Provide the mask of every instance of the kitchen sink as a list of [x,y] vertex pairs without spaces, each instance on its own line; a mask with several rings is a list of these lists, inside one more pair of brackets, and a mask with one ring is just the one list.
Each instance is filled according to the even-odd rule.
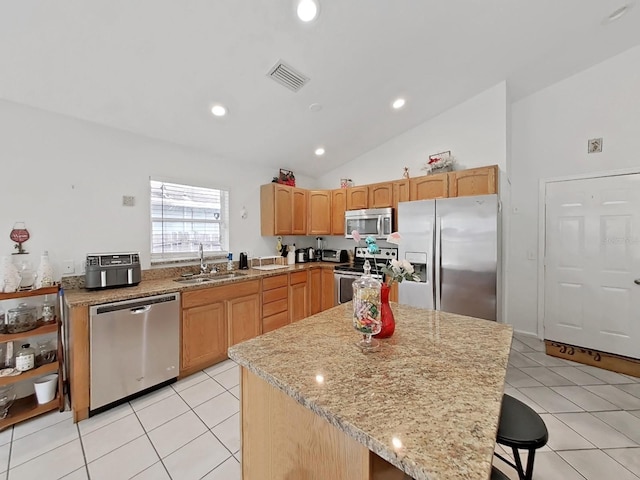
[[214,274],[209,276],[187,277],[174,280],[175,282],[183,284],[191,285],[214,282],[224,280],[236,278],[246,277],[248,275],[244,273],[234,272],[230,272],[228,273]]
[[192,285],[193,284],[199,284],[204,283],[211,282],[214,280],[211,278],[200,277],[196,278],[192,278],[186,277],[188,278],[183,278],[174,280],[174,281],[179,283]]

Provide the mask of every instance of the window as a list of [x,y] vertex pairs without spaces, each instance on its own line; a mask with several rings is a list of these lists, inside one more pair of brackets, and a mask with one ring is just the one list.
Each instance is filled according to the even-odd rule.
[[229,243],[228,226],[228,216],[229,192],[225,190],[199,187],[165,182],[151,179],[151,260],[157,262],[173,259],[191,259],[198,256],[199,247],[202,243],[204,251],[210,254],[217,252],[226,257]]

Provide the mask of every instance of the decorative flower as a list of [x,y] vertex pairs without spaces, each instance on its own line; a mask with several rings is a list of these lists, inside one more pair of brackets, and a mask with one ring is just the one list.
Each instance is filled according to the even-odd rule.
[[411,280],[416,282],[420,282],[420,277],[414,273],[414,268],[410,262],[405,259],[402,260],[392,259],[389,264],[384,266],[381,270],[386,275],[386,284],[390,287],[396,282],[400,283],[404,280]]

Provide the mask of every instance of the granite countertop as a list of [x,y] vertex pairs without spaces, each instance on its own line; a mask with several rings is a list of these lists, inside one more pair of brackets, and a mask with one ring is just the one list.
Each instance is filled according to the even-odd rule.
[[[207,288],[212,288],[233,283],[248,281],[313,268],[332,268],[338,264],[327,262],[308,262],[271,270],[260,270],[253,268],[246,270],[234,270],[235,273],[245,274],[234,278],[223,279],[205,283],[192,285],[179,283],[174,281],[180,275],[175,273],[165,278],[157,278],[145,279],[144,274],[142,281],[136,286],[95,290],[91,290],[84,288],[64,289],[64,296],[67,306],[74,307],[89,306],[168,293],[181,292]],[[220,274],[228,273],[222,270]],[[142,274],[150,272],[145,270]],[[210,276],[215,278],[215,273]]]
[[364,354],[354,345],[360,337],[352,326],[352,303],[346,303],[230,348],[228,354],[234,360],[319,415],[378,455],[417,480],[489,479],[512,334],[510,326],[486,320],[392,304],[397,328],[392,339],[381,340],[382,348],[378,353]]

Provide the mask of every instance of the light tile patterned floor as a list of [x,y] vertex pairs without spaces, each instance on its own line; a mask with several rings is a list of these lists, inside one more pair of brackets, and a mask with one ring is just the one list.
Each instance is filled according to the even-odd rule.
[[[164,388],[76,424],[72,424],[70,412],[48,414],[0,432],[0,475],[12,480],[47,479],[85,480],[90,479],[184,480],[195,479],[220,480],[240,480],[239,383],[238,367],[231,361],[226,361]],[[528,404],[542,416],[550,433],[549,443],[536,454],[534,480],[600,480],[608,478],[619,480],[640,480],[640,379],[545,356],[542,342],[527,336],[515,335],[505,391]],[[514,471],[496,458],[494,463],[512,479],[517,479]],[[510,453],[497,446],[497,450],[510,457]]]

